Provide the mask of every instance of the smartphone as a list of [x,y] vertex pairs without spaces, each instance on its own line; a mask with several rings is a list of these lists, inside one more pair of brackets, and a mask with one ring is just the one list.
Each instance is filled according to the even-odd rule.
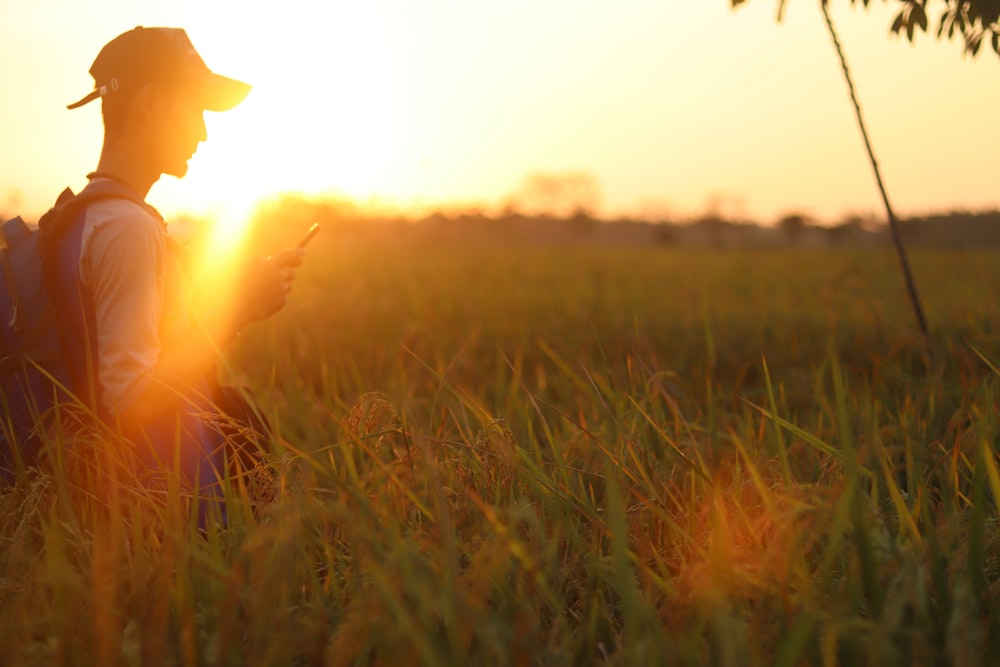
[[309,229],[306,235],[298,244],[297,248],[304,248],[308,243],[316,234],[320,228],[319,223],[314,223]]

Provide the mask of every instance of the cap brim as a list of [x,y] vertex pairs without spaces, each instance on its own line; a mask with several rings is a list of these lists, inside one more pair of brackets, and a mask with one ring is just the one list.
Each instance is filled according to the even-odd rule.
[[213,73],[209,73],[200,83],[198,94],[204,109],[210,111],[226,111],[235,107],[245,99],[251,88],[249,84]]
[[94,90],[79,100],[71,104],[67,105],[67,109],[75,109],[85,105],[99,98],[100,96],[100,90]]

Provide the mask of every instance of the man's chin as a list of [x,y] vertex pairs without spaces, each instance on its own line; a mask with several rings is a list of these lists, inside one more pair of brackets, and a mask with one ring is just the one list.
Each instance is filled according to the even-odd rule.
[[183,163],[166,168],[163,172],[164,174],[178,178],[182,178],[188,173],[189,165],[185,160]]

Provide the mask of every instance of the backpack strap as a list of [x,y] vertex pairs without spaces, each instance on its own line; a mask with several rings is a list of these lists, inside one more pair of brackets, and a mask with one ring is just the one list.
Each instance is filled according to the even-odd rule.
[[50,242],[55,244],[75,218],[87,205],[103,199],[125,199],[143,207],[162,221],[162,216],[153,208],[144,202],[144,198],[124,183],[116,179],[105,177],[96,171],[87,177],[93,179],[77,196],[68,188],[64,189],[51,209],[39,219],[38,225],[46,244]]
[[144,199],[130,186],[115,177],[99,172],[95,172],[88,175],[91,180],[75,199],[75,206],[82,206],[103,199],[124,199],[134,202],[153,214],[162,221],[162,216],[152,207],[147,204]]
[[145,203],[144,198],[123,182],[115,178],[107,177],[99,172],[87,175],[91,182],[78,194],[74,194],[69,188],[63,189],[54,206],[39,219],[39,246],[46,283],[50,289],[55,288],[53,274],[60,241],[87,206],[98,201],[109,199],[125,199],[142,207],[163,221],[163,217],[152,207]]
[[[67,189],[62,192],[54,205],[39,221],[37,248],[40,258],[42,283],[56,314],[60,352],[65,359],[76,358],[70,352],[70,345],[78,332],[76,324],[87,327],[87,318],[92,316],[82,301],[79,305],[81,312],[74,316],[74,307],[65,301],[69,272],[77,272],[77,267],[68,263],[69,255],[75,254],[71,247],[77,242],[82,228],[87,207],[96,202],[109,199],[122,199],[132,202],[162,220],[158,213],[144,202],[143,198],[125,183],[112,178],[100,178],[101,174],[89,174],[91,181],[78,195]],[[80,397],[88,404],[99,408],[93,388],[89,390],[77,368],[70,362],[70,374],[79,386]],[[80,323],[73,319],[73,326],[63,326],[63,316],[71,318],[82,317]]]
[[45,213],[38,221],[39,232],[48,236],[55,236],[61,222],[64,218],[63,213],[76,196],[70,188],[65,188],[60,194],[54,206]]

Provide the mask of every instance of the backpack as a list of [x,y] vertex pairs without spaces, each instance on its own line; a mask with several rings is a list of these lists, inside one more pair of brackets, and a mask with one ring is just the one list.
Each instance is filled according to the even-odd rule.
[[0,367],[0,478],[33,463],[42,444],[36,429],[40,419],[56,405],[71,400],[69,370],[60,337],[74,332],[60,332],[50,285],[51,264],[55,248],[63,232],[78,216],[86,205],[100,199],[119,198],[142,202],[139,196],[123,186],[102,181],[91,184],[76,196],[68,187],[60,195],[55,205],[32,227],[18,216],[0,225]]

